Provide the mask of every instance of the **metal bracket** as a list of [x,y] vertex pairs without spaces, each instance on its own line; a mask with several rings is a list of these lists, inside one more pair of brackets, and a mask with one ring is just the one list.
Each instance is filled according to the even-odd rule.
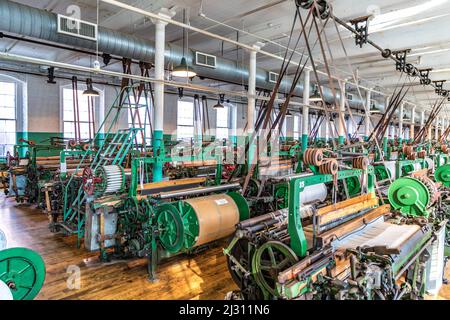
[[446,90],[443,90],[443,84],[447,81],[445,80],[440,80],[438,81],[433,81],[434,84],[436,88],[435,89],[435,93],[439,94],[440,95]]
[[368,38],[368,31],[369,23],[368,18],[369,20],[370,16],[366,16],[351,20],[350,22],[354,27],[357,33],[355,36],[355,41],[356,45],[361,47],[361,49],[365,43],[366,45]]
[[420,77],[420,84],[423,85],[430,85],[431,83],[431,79],[429,79],[429,75],[432,70],[434,69],[430,68],[427,68],[429,69],[419,69]]
[[411,52],[411,49],[407,49],[405,50],[395,51],[391,53],[395,55],[395,56],[398,61],[396,63],[396,70],[401,72],[405,71],[406,67],[406,60],[407,54]]

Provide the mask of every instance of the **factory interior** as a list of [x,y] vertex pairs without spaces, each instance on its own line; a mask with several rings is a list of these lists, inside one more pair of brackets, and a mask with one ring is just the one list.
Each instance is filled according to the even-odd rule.
[[450,255],[450,84],[450,0],[53,0],[0,0],[0,300],[212,300],[216,301],[355,300],[450,300],[450,266],[446,264]]

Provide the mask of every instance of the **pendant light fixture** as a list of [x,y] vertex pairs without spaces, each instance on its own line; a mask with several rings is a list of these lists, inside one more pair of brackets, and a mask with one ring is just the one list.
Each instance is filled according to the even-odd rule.
[[224,104],[225,99],[225,95],[224,94],[220,94],[219,97],[218,102],[217,104],[213,106],[213,109],[217,110],[218,109],[223,109],[224,107],[223,102]]
[[[184,78],[192,78],[196,76],[197,76],[197,74],[194,69],[190,66],[188,65],[187,60],[185,56],[185,51],[187,46],[186,42],[187,38],[186,36],[187,30],[186,31],[183,27],[183,55],[181,61],[179,65],[174,67],[171,73],[173,77]],[[186,9],[184,9],[183,12],[183,21],[186,25]]]
[[317,85],[315,85],[314,88],[314,92],[312,96],[311,96],[309,100],[311,101],[309,102],[319,102],[323,100],[319,92],[319,89]]
[[90,97],[98,97],[100,96],[99,92],[94,89],[93,86],[91,77],[86,80],[87,89],[82,93],[83,96]]

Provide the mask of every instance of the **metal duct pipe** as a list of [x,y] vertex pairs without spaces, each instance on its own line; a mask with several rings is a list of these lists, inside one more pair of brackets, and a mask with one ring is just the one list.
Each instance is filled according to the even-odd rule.
[[[6,0],[0,0],[0,31],[67,45],[85,49],[96,50],[96,43],[93,41],[70,36],[58,33],[57,15],[43,10]],[[100,52],[146,62],[154,62],[155,47],[154,42],[98,26],[98,47]],[[200,77],[208,78],[230,83],[241,84],[247,84],[249,74],[247,66],[237,62],[217,57],[216,68],[203,67],[194,64],[195,51],[190,49],[186,53],[186,58],[191,65],[195,65],[196,71]],[[178,65],[183,55],[183,48],[178,46],[166,44],[166,61],[168,65]],[[268,70],[257,69],[256,86],[260,89],[272,90],[274,85],[268,81]],[[329,88],[323,87],[324,101],[330,103],[335,103],[332,92]],[[364,100],[355,97],[349,104],[352,108],[364,109]],[[281,86],[281,91],[288,91],[292,83],[292,78],[285,78]],[[295,95],[299,97],[303,97],[303,84],[299,83],[296,88]],[[340,93],[337,89],[337,100],[340,100]],[[379,105],[378,108],[384,108],[384,105]],[[315,89],[312,84],[311,90]]]

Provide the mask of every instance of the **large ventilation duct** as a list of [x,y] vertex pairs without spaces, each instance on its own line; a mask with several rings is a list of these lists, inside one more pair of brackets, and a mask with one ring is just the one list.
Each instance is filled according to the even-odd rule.
[[[93,41],[58,33],[57,15],[43,10],[5,0],[0,0],[0,32],[11,33],[80,48],[95,50],[97,44]],[[154,62],[155,47],[153,42],[105,28],[99,26],[98,33],[98,47],[100,52],[141,61]],[[240,63],[217,57],[216,68],[203,67],[196,65],[196,72],[202,77],[237,84],[248,84],[248,68]],[[168,44],[166,48],[166,64],[178,64],[183,54],[182,47]],[[261,69],[257,69],[256,84],[259,89],[273,89],[274,84],[268,81],[268,71]],[[334,103],[334,98],[332,92],[329,88],[323,88],[324,100],[329,103]],[[355,97],[349,103],[351,107],[361,109],[365,102]],[[283,82],[281,88],[283,92],[288,91],[291,86],[292,79],[286,78]],[[295,96],[303,96],[303,85],[299,83],[296,88]],[[193,65],[194,50],[189,50],[186,56],[189,63]],[[376,107],[382,111],[385,105],[381,104]],[[341,98],[338,90],[337,99]]]

